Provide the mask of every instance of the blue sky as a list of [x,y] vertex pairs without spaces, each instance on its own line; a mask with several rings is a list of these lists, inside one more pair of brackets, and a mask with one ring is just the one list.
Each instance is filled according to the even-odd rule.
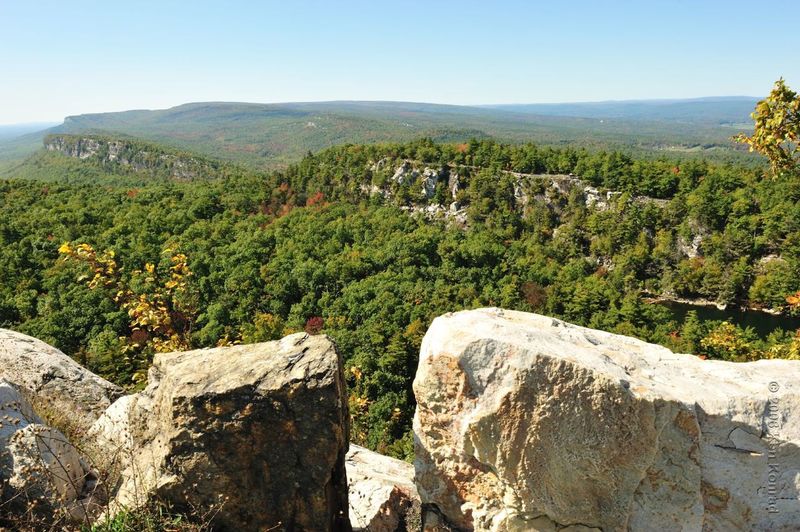
[[716,95],[765,95],[780,75],[800,90],[800,39],[794,2],[775,0],[762,7],[753,2],[727,1],[493,1],[361,2],[343,0],[317,1],[120,2],[0,0],[0,124],[39,121],[60,121],[65,115],[142,108],[162,108],[192,101],[239,101],[268,102],[352,99],[416,101],[459,104],[556,102],[689,97]]

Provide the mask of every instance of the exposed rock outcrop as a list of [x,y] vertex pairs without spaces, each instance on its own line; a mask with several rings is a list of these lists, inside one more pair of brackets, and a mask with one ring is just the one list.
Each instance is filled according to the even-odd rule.
[[218,509],[213,524],[223,530],[349,530],[345,456],[348,444],[348,413],[342,363],[332,343],[325,337],[299,333],[275,342],[157,355],[150,371],[148,386],[143,392],[120,400],[92,427],[99,446],[119,450],[130,461],[122,473],[114,507],[136,507],[151,499],[165,500],[178,509]]
[[702,256],[701,249],[701,245],[703,241],[703,236],[699,234],[695,236],[689,241],[682,237],[679,237],[677,241],[677,248],[679,253],[689,258],[696,258]]
[[346,463],[349,488],[350,519],[354,530],[369,532],[392,532],[404,530],[414,531],[420,529],[420,505],[419,496],[414,483],[414,470],[411,464],[379,454],[359,446],[351,444]]
[[704,360],[633,339],[576,326],[542,316],[491,308],[450,314],[436,319],[423,340],[419,368],[413,385],[418,404],[414,425],[416,440],[416,480],[423,503],[458,530],[796,530],[800,515],[800,362],[767,360],[744,364]]
[[173,179],[184,181],[219,177],[221,164],[217,161],[166,149],[162,146],[147,143],[137,140],[107,138],[102,136],[57,134],[47,136],[44,140],[44,147],[47,151],[58,152],[69,157],[80,159],[96,159],[106,164],[121,167],[138,172],[144,172]]
[[396,182],[401,185],[413,182],[420,176],[420,172],[412,166],[411,162],[405,160],[395,171],[392,177],[392,181]]
[[427,167],[424,168],[422,175],[422,187],[421,194],[428,200],[434,197],[437,185],[440,178],[440,172]]
[[400,206],[401,210],[415,215],[419,215],[429,220],[443,220],[455,223],[462,226],[467,223],[467,209],[459,208],[457,203],[453,202],[448,208],[439,204],[431,204],[423,207],[411,206]]
[[39,527],[46,523],[67,520],[82,521],[88,517],[89,495],[93,489],[96,478],[77,450],[61,432],[45,425],[24,396],[15,386],[4,380],[0,380],[0,522],[5,515],[13,523],[24,528],[29,523],[36,523]]
[[458,193],[461,189],[462,184],[460,178],[458,174],[454,172],[450,172],[448,175],[447,190],[453,200],[457,200]]
[[106,409],[116,399],[122,395],[122,389],[85,369],[59,350],[35,338],[9,330],[0,329],[0,378],[14,383],[24,389],[29,397],[35,397],[37,402],[46,403],[49,407],[62,412],[69,412],[71,421],[81,429],[88,428]]

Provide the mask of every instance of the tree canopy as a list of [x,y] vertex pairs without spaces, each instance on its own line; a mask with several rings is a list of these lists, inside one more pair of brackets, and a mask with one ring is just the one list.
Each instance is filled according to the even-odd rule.
[[709,300],[723,305],[765,309],[791,316],[799,310],[789,297],[800,290],[800,179],[771,179],[761,167],[672,158],[634,158],[624,153],[502,144],[487,139],[447,145],[424,139],[403,144],[341,145],[306,157],[282,171],[263,173],[221,165],[219,174],[202,181],[183,182],[92,157],[81,161],[53,152],[38,153],[0,185],[0,323],[52,343],[102,375],[128,387],[138,387],[154,351],[270,340],[300,330],[332,336],[346,359],[355,441],[394,455],[411,455],[412,382],[422,336],[433,318],[446,312],[483,306],[499,306],[557,316],[576,323],[657,342],[678,351],[731,360],[794,355],[799,351],[788,327],[761,334],[734,324],[703,320],[691,313],[683,319],[654,298]]

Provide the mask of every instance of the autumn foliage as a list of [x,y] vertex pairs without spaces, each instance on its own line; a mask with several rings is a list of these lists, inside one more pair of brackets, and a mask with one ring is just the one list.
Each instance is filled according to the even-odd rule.
[[750,151],[758,151],[768,159],[776,175],[786,171],[796,170],[800,164],[800,98],[797,93],[791,90],[782,78],[775,82],[773,89],[765,99],[758,102],[755,111],[751,115],[755,123],[754,132],[752,136],[738,135],[735,139],[750,146]]
[[[186,350],[192,347],[189,336],[196,311],[186,299],[188,281],[192,274],[187,264],[187,257],[170,249],[163,251],[169,258],[169,265],[161,270],[153,263],[145,263],[143,270],[134,270],[129,278],[123,277],[123,268],[117,263],[114,251],[108,250],[98,253],[91,245],[83,243],[74,246],[67,242],[58,248],[64,259],[85,263],[89,268],[92,274],[80,277],[79,281],[87,280],[88,288],[105,288],[111,291],[113,299],[129,316],[129,335],[123,338],[123,353],[147,364],[151,352],[165,352]],[[141,380],[144,376],[141,371],[135,374],[134,380]]]

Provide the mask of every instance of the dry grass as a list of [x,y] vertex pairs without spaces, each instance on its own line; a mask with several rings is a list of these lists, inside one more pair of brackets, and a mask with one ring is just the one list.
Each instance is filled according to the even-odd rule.
[[[149,500],[144,494],[136,500],[147,501],[139,507],[112,511],[113,494],[119,485],[123,468],[132,462],[129,449],[99,448],[87,440],[86,429],[75,422],[69,413],[48,403],[32,398],[34,410],[48,426],[34,425],[35,444],[26,448],[23,458],[28,466],[22,470],[22,476],[13,488],[8,479],[0,478],[0,532],[12,531],[83,532],[199,532],[213,529],[211,523],[225,501],[208,508],[190,508],[186,511],[177,512],[168,504]],[[65,449],[74,448],[83,459],[86,472],[82,477],[75,479],[63,473],[71,468],[61,462]],[[54,493],[53,487],[57,482],[65,483],[80,495],[77,501],[65,506],[64,497]],[[14,408],[30,424],[38,423],[14,405],[0,405],[4,408]],[[0,460],[8,459],[0,454]]]

